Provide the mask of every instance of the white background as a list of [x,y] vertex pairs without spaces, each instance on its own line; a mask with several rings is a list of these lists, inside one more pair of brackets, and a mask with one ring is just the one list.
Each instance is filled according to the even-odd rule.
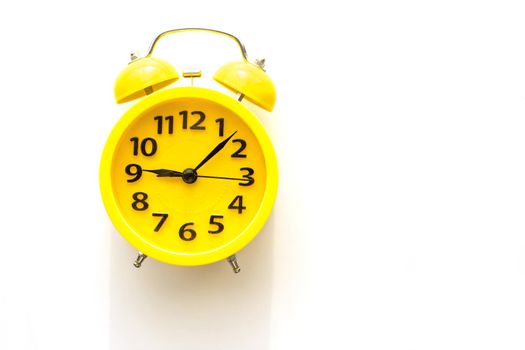
[[[358,349],[523,349],[525,345],[525,119],[525,8],[522,1],[319,1],[129,1],[116,2],[22,1],[0,3],[0,103],[1,207],[0,349],[296,349],[305,348]],[[263,232],[238,256],[244,272],[234,276],[225,262],[196,268],[181,268],[148,261],[140,271],[131,267],[135,252],[114,230],[102,206],[98,186],[98,162],[107,134],[127,106],[116,106],[112,97],[113,79],[126,64],[130,50],[145,52],[154,36],[163,30],[188,26],[212,27],[237,34],[245,43],[251,58],[264,57],[279,94],[275,112],[258,114],[274,141],[280,164],[280,189],[273,215]],[[223,38],[177,39],[168,37],[158,53],[182,70],[188,62],[216,67],[239,56],[229,42],[214,47]]]

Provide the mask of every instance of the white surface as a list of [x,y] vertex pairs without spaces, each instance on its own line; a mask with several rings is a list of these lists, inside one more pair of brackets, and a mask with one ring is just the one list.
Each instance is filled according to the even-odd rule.
[[[214,1],[192,2],[129,1],[111,2],[32,1],[0,3],[1,72],[1,226],[0,349],[269,349],[318,348],[385,349],[523,349],[525,345],[525,180],[524,152],[525,148],[525,7],[520,1],[454,1],[280,2]],[[268,69],[278,88],[278,104],[274,114],[261,116],[274,140],[280,162],[280,193],[271,221],[262,234],[239,256],[244,272],[235,277],[224,263],[186,270],[149,261],[140,272],[130,266],[135,252],[116,234],[103,210],[97,184],[98,161],[106,136],[123,109],[112,102],[112,82],[133,49],[145,51],[156,32],[182,26],[205,26],[229,31],[242,37],[251,57],[267,57]],[[190,58],[203,64],[221,56],[215,53]],[[196,46],[185,49],[195,55]]]

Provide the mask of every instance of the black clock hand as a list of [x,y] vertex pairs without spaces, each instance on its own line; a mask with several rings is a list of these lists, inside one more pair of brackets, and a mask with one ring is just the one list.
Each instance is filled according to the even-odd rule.
[[205,178],[220,179],[231,180],[242,181],[246,181],[249,179],[245,178],[233,178],[229,177],[213,176],[199,175],[196,177],[201,178]]
[[143,169],[143,171],[157,174],[157,177],[182,177],[183,173],[177,171],[166,169]]
[[[184,173],[179,172],[177,171],[166,169],[143,169],[143,171],[157,174],[157,177],[184,177]],[[216,176],[200,175],[196,175],[196,178],[200,178],[221,179],[227,180],[242,181],[249,181],[249,179],[245,178],[238,178],[228,177]]]
[[220,151],[222,150],[229,141],[236,133],[237,131],[234,132],[234,133],[229,136],[229,137],[218,144],[194,169],[195,172],[207,162]]

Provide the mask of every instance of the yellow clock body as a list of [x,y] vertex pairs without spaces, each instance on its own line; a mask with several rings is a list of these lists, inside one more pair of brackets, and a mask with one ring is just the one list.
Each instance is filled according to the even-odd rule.
[[[202,265],[228,258],[246,246],[263,227],[272,209],[276,195],[278,179],[276,156],[270,139],[262,126],[252,112],[235,99],[217,91],[198,87],[175,87],[150,94],[131,107],[121,118],[111,132],[104,149],[100,169],[100,183],[103,202],[111,220],[120,234],[143,254],[163,262],[180,265]],[[221,144],[220,150],[210,158],[205,158]]]

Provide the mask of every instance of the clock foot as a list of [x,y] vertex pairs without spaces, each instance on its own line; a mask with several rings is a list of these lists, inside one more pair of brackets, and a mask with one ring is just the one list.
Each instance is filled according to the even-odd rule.
[[137,257],[134,263],[133,264],[136,268],[140,268],[142,264],[147,257],[146,255],[140,252],[139,252]]
[[234,272],[235,273],[239,273],[241,270],[237,261],[236,255],[233,255],[229,257],[228,256],[227,260],[230,264]]

